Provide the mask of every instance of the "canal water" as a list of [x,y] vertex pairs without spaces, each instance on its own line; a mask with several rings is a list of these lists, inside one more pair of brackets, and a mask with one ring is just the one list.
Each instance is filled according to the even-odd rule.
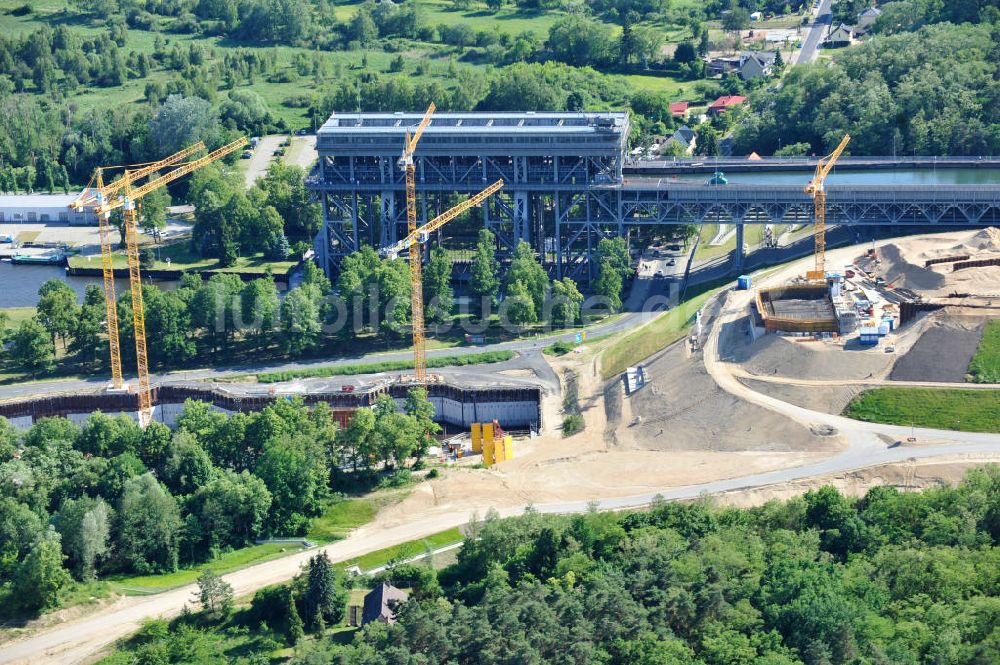
[[[81,303],[86,285],[95,284],[103,289],[103,280],[99,277],[68,277],[63,266],[23,265],[14,265],[7,261],[0,261],[0,308],[13,307],[30,307],[36,305],[39,287],[49,279],[59,279],[70,285],[78,295],[78,299]],[[116,289],[119,294],[125,293],[129,287],[128,281],[119,279],[116,283]]]
[[[949,184],[1000,184],[1000,169],[938,168],[923,169],[877,170],[852,171],[845,169],[833,171],[827,181],[828,185],[835,186],[858,184],[892,185]],[[48,279],[57,278],[66,281],[81,297],[87,284],[101,284],[100,278],[88,277],[68,277],[62,267],[51,266],[14,265],[0,260],[0,307],[26,307],[36,305],[38,288]],[[791,185],[806,185],[813,171],[794,172],[752,173],[727,173],[726,177],[731,184]],[[678,175],[677,180],[683,182],[706,182],[710,176],[705,174]],[[119,279],[117,283],[118,293],[124,293],[129,285]],[[171,289],[174,283],[163,283],[159,285]],[[665,184],[673,177],[663,177]]]
[[[857,185],[899,185],[1000,184],[1000,169],[938,168],[899,170],[839,170],[835,168],[827,178],[827,185],[832,186]],[[726,172],[722,169],[730,184],[797,185],[806,185],[815,171],[769,172]],[[677,176],[677,180],[685,182],[707,182],[712,174],[682,174]],[[673,179],[673,176],[665,176],[664,180]]]

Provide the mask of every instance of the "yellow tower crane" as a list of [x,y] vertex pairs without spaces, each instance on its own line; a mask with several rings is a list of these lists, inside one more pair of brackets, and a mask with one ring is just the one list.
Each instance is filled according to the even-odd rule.
[[148,367],[148,360],[144,318],[144,306],[141,287],[137,233],[137,213],[136,202],[148,193],[158,189],[196,170],[243,148],[248,142],[244,136],[198,159],[176,165],[174,169],[139,186],[135,186],[136,179],[130,170],[126,170],[121,195],[114,199],[108,200],[93,209],[100,219],[118,207],[123,207],[126,242],[126,252],[128,262],[136,347],[139,412],[139,422],[142,427],[148,426],[152,419],[152,395]]
[[[409,248],[411,290],[413,294],[420,293],[419,297],[411,295],[411,310],[415,376],[418,383],[423,383],[426,379],[426,365],[424,331],[424,319],[422,289],[422,266],[421,247],[419,243],[410,243]],[[406,132],[406,142],[399,163],[405,172],[407,227],[408,237],[417,231],[416,218],[415,169],[413,157],[418,141],[429,124],[436,107],[431,103],[413,134]]]
[[[104,173],[114,167],[98,167],[88,185],[77,199],[70,204],[70,208],[78,211],[88,207],[100,206],[111,199],[124,189],[129,181],[137,181],[161,169],[175,164],[205,148],[204,142],[198,142],[170,156],[158,161],[142,165],[135,169],[128,167],[124,175],[110,183],[104,184]],[[113,389],[120,390],[123,386],[120,354],[115,285],[114,280],[112,250],[109,222],[109,213],[99,215],[99,231],[106,310],[106,316]]]
[[828,156],[818,161],[814,178],[809,182],[804,191],[814,199],[814,209],[815,269],[807,272],[807,280],[812,281],[825,281],[825,180],[850,141],[850,134],[844,136],[838,147]]
[[[393,245],[382,249],[383,256],[394,259],[405,250],[409,249],[411,284],[411,312],[423,312],[423,296],[421,276],[421,245],[429,239],[431,234],[469,209],[483,203],[487,198],[501,189],[505,183],[500,179],[488,187],[409,233],[405,238]],[[418,327],[417,316],[412,316],[413,323],[414,375],[414,383],[425,384],[427,380],[425,353],[425,344],[422,315]]]

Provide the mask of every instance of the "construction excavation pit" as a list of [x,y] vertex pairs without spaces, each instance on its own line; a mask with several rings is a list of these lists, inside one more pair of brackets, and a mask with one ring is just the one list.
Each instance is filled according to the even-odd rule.
[[770,333],[778,332],[791,333],[833,333],[838,331],[838,319],[829,291],[825,285],[794,285],[759,290],[755,298],[756,309],[766,331]]

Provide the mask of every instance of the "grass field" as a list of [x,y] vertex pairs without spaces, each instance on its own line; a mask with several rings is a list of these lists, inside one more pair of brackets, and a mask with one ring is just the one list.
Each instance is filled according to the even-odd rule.
[[[399,360],[376,363],[334,366],[258,374],[256,379],[261,383],[276,383],[301,378],[339,376],[344,375],[371,374],[392,371],[413,369],[413,360]],[[433,368],[503,362],[514,358],[514,351],[493,351],[465,355],[434,357],[427,358],[427,368]]]
[[204,570],[211,570],[221,575],[253,565],[288,555],[300,551],[304,548],[289,544],[279,544],[270,543],[238,549],[224,554],[210,562],[164,574],[113,578],[108,580],[113,590],[129,595],[142,595],[159,592],[195,582]]
[[[388,72],[396,53],[375,48],[321,51],[326,69],[318,76],[300,76],[292,65],[292,59],[301,53],[311,57],[316,51],[303,47],[246,45],[219,37],[171,32],[172,18],[162,18],[159,33],[138,29],[128,29],[125,50],[152,54],[158,34],[170,49],[175,43],[185,49],[192,44],[214,51],[217,59],[223,51],[236,48],[277,54],[279,71],[293,80],[273,83],[263,76],[252,84],[245,81],[238,84],[236,89],[251,90],[263,99],[274,116],[286,122],[291,129],[311,127],[313,122],[306,109],[287,106],[284,102],[290,97],[305,94],[321,95],[344,79],[346,73],[357,71],[363,58],[369,72]],[[529,32],[544,42],[551,25],[567,14],[563,9],[526,10],[510,5],[491,12],[484,2],[474,2],[467,8],[458,8],[449,0],[417,0],[421,23],[429,27],[466,25],[476,32],[517,34]],[[495,66],[467,58],[475,49],[431,42],[396,39],[393,43],[407,59],[403,74],[413,83],[435,81],[447,88],[454,86],[449,70],[491,71]],[[0,8],[0,35],[23,35],[45,26],[68,25],[74,33],[88,38],[106,30],[100,21],[78,13],[75,4],[66,0],[38,0],[30,3],[33,12],[20,17]],[[80,86],[73,94],[73,103],[83,112],[144,101],[146,83],[153,82],[168,84],[177,73],[160,67],[151,70],[145,78],[131,78],[119,87]],[[659,90],[679,99],[690,86],[661,72],[629,72],[622,78],[630,89]],[[653,27],[668,44],[691,37],[687,25],[647,21],[643,24]],[[333,0],[334,12],[339,21],[351,22],[361,3],[356,0]],[[607,30],[617,38],[621,31],[620,24],[610,19],[605,22]],[[10,9],[25,3],[4,2],[0,7]],[[219,90],[220,101],[228,93],[224,90]]]
[[620,338],[605,349],[601,357],[601,370],[602,378],[606,379],[621,373],[628,367],[636,364],[684,336],[696,313],[716,290],[714,289],[700,294],[680,304],[629,335]]
[[[192,251],[187,241],[164,245],[146,247],[158,257],[149,269],[156,270],[210,271],[226,273],[231,272],[264,274],[269,268],[273,274],[285,274],[297,265],[297,261],[273,261],[266,259],[263,253],[238,258],[233,266],[220,268],[216,259],[202,257]],[[100,257],[96,255],[78,255],[67,258],[70,268],[90,268],[97,269],[101,267]],[[127,269],[128,265],[124,252],[114,252],[113,257],[113,266],[117,269]]]
[[15,328],[22,322],[33,317],[35,315],[36,311],[34,307],[12,307],[10,308],[0,308],[0,314],[6,314],[8,318],[8,324],[10,328]]
[[972,376],[975,383],[1000,383],[1000,319],[995,319],[988,322],[976,353],[969,365],[969,372]]
[[382,491],[361,497],[348,498],[333,502],[328,505],[321,516],[314,519],[307,534],[308,539],[321,543],[326,543],[345,538],[353,530],[373,520],[376,514],[383,508],[403,500],[409,493],[409,489],[399,489]]
[[339,563],[337,567],[343,569],[356,565],[364,571],[380,566],[414,557],[427,551],[462,541],[464,537],[459,528],[454,528],[433,534],[423,539],[408,542],[388,548],[376,551]]
[[843,415],[862,421],[972,432],[1000,432],[1000,391],[891,387],[866,391],[854,398],[846,408]]

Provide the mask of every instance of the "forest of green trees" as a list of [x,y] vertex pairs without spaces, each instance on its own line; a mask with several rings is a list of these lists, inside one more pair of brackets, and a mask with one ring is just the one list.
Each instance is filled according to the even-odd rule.
[[79,426],[64,418],[44,418],[22,434],[0,416],[0,599],[6,616],[26,616],[56,606],[72,579],[84,582],[114,574],[156,574],[211,560],[220,553],[252,544],[257,538],[303,535],[322,507],[339,493],[372,486],[382,478],[408,475],[408,464],[419,465],[432,435],[440,430],[424,388],[413,388],[402,410],[391,396],[380,395],[372,408],[358,410],[345,428],[339,429],[327,405],[306,408],[300,400],[279,402],[256,413],[225,415],[198,401],[188,400],[174,430],[156,421],[143,431],[132,418],[95,413]]
[[[676,97],[707,100],[748,87],[734,76],[720,81],[702,80],[701,57],[709,47],[707,20],[720,18],[723,29],[749,27],[749,11],[797,12],[804,3],[767,0],[721,0],[700,4],[652,0],[604,0],[585,8],[556,0],[518,0],[517,10],[546,21],[545,37],[537,31],[506,32],[455,22],[433,24],[421,2],[343,4],[326,0],[236,0],[104,1],[82,0],[40,20],[42,28],[0,39],[0,190],[63,190],[86,182],[96,165],[143,162],[169,153],[171,124],[157,121],[165,101],[191,112],[192,128],[205,128],[209,144],[234,135],[293,130],[285,110],[295,110],[297,126],[312,126],[333,111],[421,111],[432,100],[443,110],[549,110],[629,107],[635,114],[635,138],[668,133],[675,123],[665,106]],[[766,154],[788,145],[808,145],[813,151],[826,151],[845,130],[856,136],[852,154],[984,154],[997,152],[998,0],[906,0],[879,4],[884,12],[869,43],[835,55],[835,65],[800,66],[776,94],[761,81],[749,86],[757,112],[736,129],[736,150]],[[635,88],[615,74],[643,72],[694,82],[684,90],[671,93]],[[288,85],[280,109],[255,90],[260,83]],[[95,111],[80,108],[73,98],[86,90],[108,97]],[[142,83],[143,98],[119,104],[121,90],[132,81]],[[686,36],[671,57],[660,51],[669,30]],[[868,2],[841,0],[834,5],[846,21]],[[388,68],[370,66],[368,53],[394,54]],[[484,17],[506,9],[503,0],[492,0],[481,6]],[[456,0],[453,11],[467,11],[479,4],[474,0]],[[329,55],[362,52],[351,66]],[[31,2],[7,13],[33,16]],[[421,56],[409,59],[401,53],[412,45]],[[285,54],[270,46],[296,47]]]
[[[246,282],[234,274],[213,274],[207,281],[195,273],[184,274],[177,288],[168,290],[149,283],[142,284],[146,332],[149,340],[149,362],[154,370],[175,369],[199,364],[230,365],[251,357],[257,362],[329,354],[335,345],[362,340],[372,349],[405,346],[411,335],[411,303],[409,271],[405,262],[382,258],[369,246],[347,257],[334,286],[312,261],[304,263],[301,283],[281,295],[271,275]],[[433,333],[457,335],[464,331],[514,335],[528,326],[556,329],[571,328],[621,309],[622,294],[632,269],[624,239],[603,240],[598,247],[600,270],[594,288],[596,297],[586,301],[572,279],[551,280],[527,243],[521,242],[505,272],[496,257],[496,239],[489,230],[481,230],[471,269],[470,292],[480,300],[467,310],[457,311],[452,283],[452,261],[446,251],[435,247],[424,273],[425,315]],[[55,373],[106,371],[108,364],[104,293],[97,285],[88,285],[81,305],[74,290],[61,280],[51,279],[41,286],[35,315],[13,326],[4,312],[0,312],[0,367],[34,377]],[[125,322],[132,321],[131,294],[126,291],[118,296],[118,319]],[[131,325],[119,327],[122,348],[131,349],[135,342]],[[124,353],[125,366],[132,366],[132,354]],[[233,198],[247,199],[241,190],[234,190]],[[200,239],[200,220],[195,228],[195,243]],[[226,224],[236,224],[236,215],[227,217]],[[196,180],[191,189],[198,190],[204,181]],[[256,208],[248,206],[248,216],[252,217]]]
[[837,55],[832,66],[822,64],[794,67],[777,92],[758,91],[751,96],[753,112],[734,131],[736,153],[755,151],[765,154],[793,144],[805,144],[819,155],[831,151],[848,131],[852,136],[850,152],[856,155],[993,155],[1000,150],[1000,11],[995,24],[963,25],[942,24],[926,25],[914,31],[879,36]]
[[[875,487],[859,499],[847,498],[828,486],[787,501],[771,501],[757,508],[717,508],[708,500],[686,504],[662,503],[645,512],[546,516],[529,511],[524,517],[473,522],[457,562],[437,572],[420,564],[400,565],[374,578],[345,579],[327,572],[325,562],[314,560],[293,583],[259,590],[249,607],[235,608],[224,616],[189,613],[172,622],[153,622],[103,663],[262,663],[287,645],[295,645],[294,665],[468,664],[547,663],[591,665],[930,665],[934,664],[993,665],[1000,648],[1000,468],[992,465],[969,471],[960,485],[906,493],[891,487]],[[349,638],[329,621],[343,615],[343,584],[365,586],[384,579],[413,592],[399,611],[396,625],[371,624]],[[330,599],[318,611],[316,598]]]

